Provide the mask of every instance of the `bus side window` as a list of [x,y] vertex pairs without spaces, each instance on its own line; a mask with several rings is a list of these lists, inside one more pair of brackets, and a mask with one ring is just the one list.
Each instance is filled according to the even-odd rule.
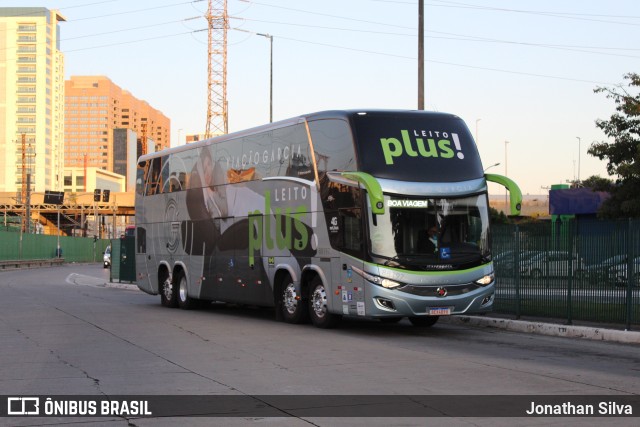
[[145,180],[149,165],[148,161],[144,162],[139,162],[136,171],[136,193],[141,196],[145,194]]
[[149,170],[147,174],[146,185],[146,194],[147,196],[161,193],[162,190],[161,185],[162,180],[161,177],[161,158],[155,158],[150,161],[151,162]]

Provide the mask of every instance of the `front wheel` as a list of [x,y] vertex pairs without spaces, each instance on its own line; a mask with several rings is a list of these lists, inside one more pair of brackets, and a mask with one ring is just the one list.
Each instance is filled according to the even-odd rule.
[[281,292],[280,306],[282,317],[285,322],[295,324],[308,322],[309,314],[306,299],[302,297],[302,293],[298,290],[292,280],[291,275],[287,273],[282,280],[279,288]]
[[409,321],[411,322],[413,326],[420,327],[430,327],[437,323],[439,316],[421,316],[419,317],[409,317]]
[[309,288],[309,312],[312,323],[317,327],[327,329],[337,326],[341,319],[341,316],[329,312],[327,305],[327,293],[321,279],[316,275],[311,282]]

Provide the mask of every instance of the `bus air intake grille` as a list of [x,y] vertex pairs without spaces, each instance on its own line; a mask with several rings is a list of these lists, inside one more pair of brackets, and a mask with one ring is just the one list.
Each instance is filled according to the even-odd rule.
[[396,288],[396,290],[414,295],[426,297],[441,297],[438,293],[438,289],[445,287],[447,291],[447,296],[460,295],[471,292],[481,287],[479,285],[472,283],[465,283],[467,284],[453,285],[406,285],[402,287]]

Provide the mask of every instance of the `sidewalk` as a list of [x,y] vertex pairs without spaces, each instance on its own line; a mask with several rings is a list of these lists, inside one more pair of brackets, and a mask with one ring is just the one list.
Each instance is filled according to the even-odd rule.
[[488,316],[451,316],[446,320],[453,324],[463,324],[476,327],[494,328],[517,332],[532,333],[544,335],[572,338],[578,338],[632,344],[640,344],[640,331],[629,331],[610,329],[605,327],[595,326],[581,326],[552,323],[551,321],[543,320],[530,321],[528,320],[518,320],[496,317],[492,317]]

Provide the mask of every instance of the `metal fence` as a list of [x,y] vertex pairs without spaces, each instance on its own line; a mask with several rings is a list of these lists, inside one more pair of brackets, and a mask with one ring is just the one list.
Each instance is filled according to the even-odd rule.
[[[31,234],[7,231],[0,231],[0,260],[18,260],[47,259],[57,257],[58,236],[37,234]],[[99,239],[96,241],[92,238],[60,236],[59,240],[61,252],[61,256],[67,262],[101,262],[104,250],[110,244],[109,240]]]
[[562,218],[552,222],[511,225],[494,225],[492,229],[494,262],[497,280],[495,311],[519,316],[535,316],[565,319],[569,325],[575,320],[622,324],[627,329],[640,324],[640,221],[629,220],[619,221],[579,220]]
[[[628,329],[640,327],[640,221],[629,220],[621,221],[575,220],[564,218],[558,221],[513,225],[492,225],[494,263],[497,278],[495,312],[522,316],[532,316],[564,319],[570,324],[575,320],[622,324]],[[22,260],[55,258],[58,241],[58,236],[0,231],[0,260]],[[90,238],[60,236],[61,256],[68,262],[101,262],[103,252],[110,241]]]

